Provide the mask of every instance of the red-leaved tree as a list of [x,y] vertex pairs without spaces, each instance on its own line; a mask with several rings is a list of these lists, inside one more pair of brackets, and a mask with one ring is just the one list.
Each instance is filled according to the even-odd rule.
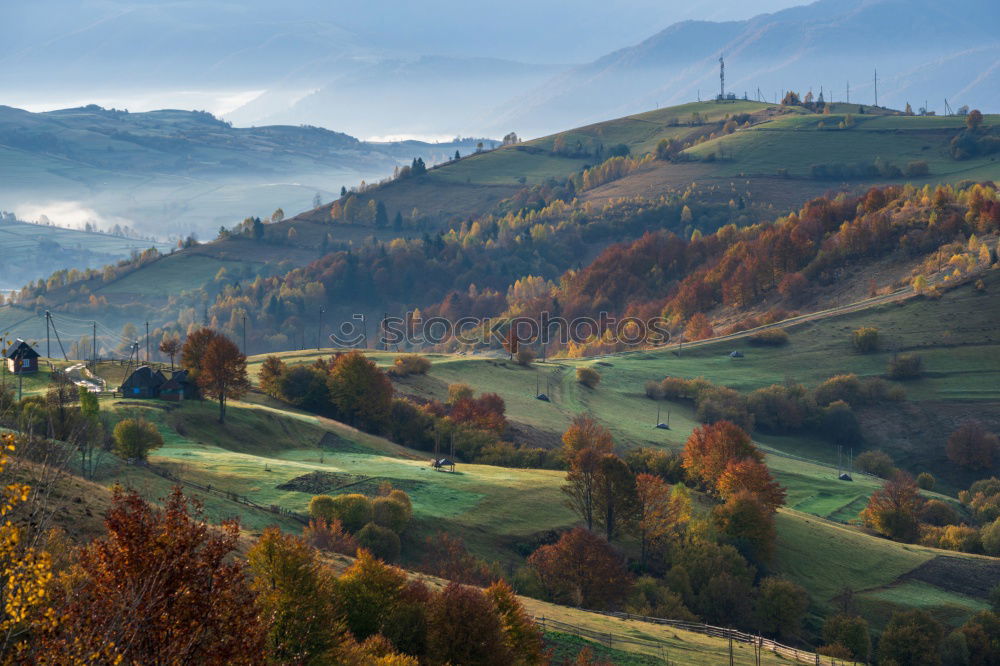
[[59,621],[51,633],[38,637],[38,657],[43,663],[212,664],[264,664],[264,633],[255,598],[248,584],[243,562],[229,558],[240,536],[237,521],[225,521],[217,531],[201,521],[197,504],[194,509],[178,487],[173,490],[162,510],[153,507],[134,492],[116,488],[106,520],[107,534],[81,549],[78,562],[69,569],[55,588],[53,607],[58,609]]
[[613,607],[619,603],[628,591],[629,577],[623,559],[604,539],[582,528],[576,528],[566,533],[554,544],[542,546],[528,558],[528,564],[537,574],[549,597],[558,602],[598,609]]

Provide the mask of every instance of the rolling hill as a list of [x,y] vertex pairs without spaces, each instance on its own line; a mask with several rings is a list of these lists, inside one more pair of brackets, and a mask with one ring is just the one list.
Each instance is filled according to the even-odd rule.
[[109,234],[36,224],[31,224],[17,220],[12,214],[0,215],[0,238],[7,249],[5,260],[0,266],[0,291],[19,289],[25,282],[47,277],[57,271],[68,269],[84,270],[90,268],[97,269],[129,257],[135,252],[140,252],[150,247],[155,247],[162,251],[170,250],[170,244]]
[[727,62],[726,91],[775,102],[788,90],[818,94],[825,88],[827,101],[834,97],[873,106],[876,99],[873,70],[878,70],[878,104],[901,108],[908,102],[942,111],[944,97],[956,108],[962,104],[994,108],[999,102],[996,63],[1000,43],[987,27],[998,20],[997,6],[987,0],[965,0],[946,6],[931,0],[912,2],[905,0],[822,0],[741,21],[688,21],[675,24],[641,42],[565,72],[511,102],[500,123],[530,134],[550,125],[552,117],[584,123],[657,105],[671,105],[699,94],[702,99],[713,98],[720,89],[718,58],[723,54]]
[[179,238],[192,233],[208,238],[223,224],[229,225],[247,215],[268,216],[279,206],[292,211],[308,207],[314,196],[332,197],[341,186],[380,178],[419,156],[431,164],[452,158],[455,151],[473,152],[478,139],[435,144],[412,141],[369,143],[338,132],[305,126],[234,127],[207,113],[173,110],[133,113],[94,106],[38,113],[0,106],[0,203],[27,218],[47,214],[58,223],[82,226],[91,221],[105,229],[122,222],[150,236]]
[[[91,311],[78,297],[83,291],[114,306],[97,313],[110,329],[148,317],[155,327],[176,324],[182,311],[187,322],[205,320],[205,299],[226,298],[231,303],[219,311],[219,325],[232,327],[233,290],[263,277],[295,275],[295,282],[325,282],[327,328],[359,311],[374,319],[387,309],[423,308],[441,301],[452,290],[464,293],[472,284],[504,293],[515,280],[530,274],[554,281],[570,268],[580,268],[612,243],[636,239],[648,231],[664,230],[682,234],[709,233],[731,222],[741,226],[774,219],[801,206],[806,200],[830,192],[857,193],[877,184],[929,184],[996,180],[998,172],[994,153],[954,156],[952,141],[964,131],[965,118],[892,115],[885,110],[855,114],[859,109],[836,103],[827,115],[810,108],[739,101],[725,104],[704,102],[657,110],[471,154],[429,169],[425,173],[355,190],[333,202],[274,224],[265,224],[258,239],[248,237],[249,228],[120,270],[112,281],[103,276],[44,292],[45,307],[77,316]],[[375,268],[388,252],[408,254],[394,239],[408,239],[457,248],[419,261],[445,260],[463,269],[435,273],[433,283],[408,276],[420,262],[410,255],[390,273]],[[278,331],[251,327],[251,347],[280,349],[289,344],[304,346],[318,328],[317,310],[298,306],[297,324]],[[515,230],[545,221],[551,230],[527,246],[513,232],[502,247],[493,240],[499,221]],[[31,312],[9,307],[2,320],[14,323],[36,320]],[[356,276],[347,282],[343,272],[354,253],[365,259]],[[982,140],[995,136],[998,116],[986,115]],[[393,223],[376,225],[368,215],[379,206]],[[676,150],[667,160],[653,157],[664,140]],[[472,220],[481,228],[473,243],[458,239],[473,232]],[[623,165],[621,171],[597,178],[608,165]],[[355,220],[343,219],[353,206]],[[613,151],[630,157],[607,157]],[[692,218],[683,221],[685,206]]]

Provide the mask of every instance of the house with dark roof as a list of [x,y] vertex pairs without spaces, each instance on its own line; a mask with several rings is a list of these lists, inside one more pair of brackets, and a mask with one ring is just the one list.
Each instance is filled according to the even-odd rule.
[[148,366],[140,366],[122,384],[119,389],[123,397],[145,399],[159,397],[160,388],[168,381],[160,370],[154,370]]
[[23,340],[17,339],[7,352],[5,359],[9,371],[18,374],[27,374],[37,372],[38,368],[38,359],[40,355],[28,344]]
[[160,386],[158,393],[160,398],[164,400],[174,401],[178,401],[197,398],[197,387],[189,379],[188,370],[179,370],[172,373],[171,377]]

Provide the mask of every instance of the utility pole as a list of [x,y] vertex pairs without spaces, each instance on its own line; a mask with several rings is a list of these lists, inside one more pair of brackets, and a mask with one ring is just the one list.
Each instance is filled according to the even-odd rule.
[[874,71],[874,85],[875,103],[875,107],[878,108],[878,99],[877,76],[877,66]]
[[150,361],[149,326],[149,322],[147,321],[145,322],[146,332],[146,361],[148,365]]
[[246,330],[246,316],[245,311],[242,317],[242,334],[243,348],[242,352],[244,356],[247,355]]
[[48,310],[45,312],[46,328],[46,357],[51,359],[50,344],[50,313]]
[[368,349],[367,325],[366,315],[362,314],[363,338],[364,349]]
[[93,324],[92,349],[92,370],[96,372],[96,321],[94,321]]

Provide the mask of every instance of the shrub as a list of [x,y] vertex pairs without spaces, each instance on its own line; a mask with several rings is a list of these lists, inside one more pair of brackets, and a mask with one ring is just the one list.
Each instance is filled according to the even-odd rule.
[[654,380],[648,380],[645,385],[645,390],[646,396],[654,400],[659,400],[664,399],[665,395],[663,390],[662,383]]
[[889,455],[881,451],[873,450],[875,451],[866,451],[855,458],[854,465],[858,470],[883,478],[890,478],[896,470],[893,460]]
[[920,377],[922,373],[922,357],[917,354],[908,353],[894,356],[889,362],[887,369],[887,373],[890,378],[895,380],[912,379]]
[[826,380],[815,389],[815,401],[820,406],[826,406],[835,401],[842,401],[852,406],[859,406],[862,402],[863,391],[861,380],[854,374],[837,375]]
[[950,525],[944,528],[945,532],[941,540],[941,547],[951,550],[969,553],[978,553],[982,548],[979,531],[971,526],[963,525]]
[[303,535],[304,540],[310,545],[321,550],[338,553],[352,557],[356,555],[358,544],[354,537],[344,530],[339,520],[328,521],[322,518],[313,518],[308,526],[304,528]]
[[576,369],[576,378],[579,383],[592,389],[598,385],[601,379],[601,375],[594,369],[587,367],[581,367]]
[[118,422],[113,430],[114,452],[120,458],[145,460],[149,451],[159,448],[163,445],[162,437],[154,424],[144,418],[127,418]]
[[801,622],[809,606],[809,598],[806,590],[796,584],[778,577],[769,577],[762,580],[759,587],[759,597],[757,603],[757,618],[762,629],[769,634],[781,637],[797,636],[801,626]]
[[333,520],[333,497],[328,495],[315,495],[310,501],[308,509],[309,514],[312,518],[319,519],[324,519],[328,521]]
[[930,170],[927,162],[922,160],[916,161],[909,162],[906,166],[905,173],[907,177],[922,177],[930,174]]
[[390,497],[378,497],[372,503],[372,521],[377,525],[391,529],[397,534],[401,534],[405,529],[410,519],[411,512],[408,506],[401,503]]
[[855,349],[861,353],[870,353],[878,350],[879,340],[879,333],[877,328],[871,327],[861,327],[853,332],[852,337],[852,341]]
[[933,475],[927,472],[922,472],[917,476],[916,481],[919,488],[930,491],[934,488],[936,481]]
[[861,617],[842,613],[830,617],[825,621],[822,631],[823,638],[828,644],[841,646],[846,649],[848,653],[846,658],[852,658],[863,662],[867,662],[871,649],[871,642],[867,621]]
[[957,523],[959,519],[957,512],[946,503],[940,500],[933,499],[926,502],[922,508],[920,514],[921,520],[933,526],[945,526]]
[[521,366],[530,366],[533,361],[535,360],[536,356],[534,351],[527,347],[519,346],[517,351],[514,356],[514,359],[517,364]]
[[[1000,518],[983,527],[980,536],[984,552],[987,554],[995,557],[1000,555]],[[996,610],[1000,613],[1000,584],[995,589],[997,595]]]
[[448,395],[447,402],[450,406],[463,399],[472,399],[474,395],[472,387],[464,383],[453,383],[448,386]]
[[757,346],[781,346],[786,344],[790,341],[788,334],[784,329],[774,328],[757,332],[748,336],[747,341],[749,344]]
[[[324,503],[324,507],[329,507],[329,515],[323,516],[316,516],[330,520],[335,519],[340,521],[348,532],[356,532],[372,520],[372,501],[363,495],[353,493],[349,495],[339,495],[330,499],[330,503]],[[312,508],[312,502],[310,502],[310,511]]]
[[697,400],[697,409],[696,418],[703,423],[715,423],[721,421],[729,421],[748,431],[752,430],[754,421],[748,409],[746,399],[735,390],[724,387],[714,387],[701,392]]
[[280,398],[293,405],[312,411],[320,411],[327,407],[329,402],[329,392],[326,373],[315,367],[303,365],[298,365],[287,369],[276,381],[276,389]]
[[981,522],[988,522],[1000,518],[1000,479],[992,477],[974,482],[967,491],[960,491],[959,496],[960,501],[974,511],[976,519]]
[[697,617],[685,606],[680,595],[666,586],[663,581],[648,575],[644,575],[637,579],[632,587],[625,607],[628,612],[638,615],[650,617],[668,617],[674,619],[688,621],[697,621]]
[[369,522],[357,532],[356,537],[359,546],[368,550],[375,556],[386,562],[395,561],[399,556],[401,548],[400,539],[396,532],[386,527],[379,526],[373,522]]
[[846,444],[859,441],[861,437],[860,425],[855,414],[849,405],[843,401],[838,400],[831,403],[821,411],[822,428],[825,435],[837,444]]
[[762,429],[775,432],[785,432],[802,428],[815,417],[817,410],[815,402],[802,385],[777,385],[777,384],[752,391],[747,397],[747,408],[754,417],[756,425]]
[[1000,439],[994,434],[986,431],[980,422],[972,421],[962,425],[949,436],[946,449],[949,459],[956,464],[972,469],[990,469],[993,465],[994,457],[1000,447]]
[[432,364],[430,360],[423,356],[415,354],[400,355],[395,359],[393,369],[393,374],[400,377],[406,377],[410,375],[425,375],[430,369]]

